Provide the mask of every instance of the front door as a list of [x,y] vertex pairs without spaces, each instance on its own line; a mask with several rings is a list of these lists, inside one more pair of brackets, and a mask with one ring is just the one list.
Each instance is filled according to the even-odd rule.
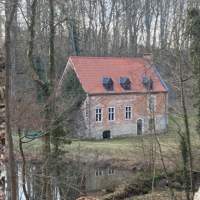
[[107,130],[103,132],[103,139],[110,139],[111,137],[111,135],[110,130]]
[[138,119],[137,122],[137,135],[141,135],[142,133],[142,119]]

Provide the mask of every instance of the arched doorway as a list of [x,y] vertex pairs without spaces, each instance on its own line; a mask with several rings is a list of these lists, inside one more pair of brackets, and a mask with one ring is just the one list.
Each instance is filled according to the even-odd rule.
[[137,122],[137,135],[142,135],[142,129],[143,123],[142,119],[138,119]]
[[103,131],[103,136],[102,134],[103,138],[104,139],[110,139],[111,138],[111,134],[110,130],[107,130]]

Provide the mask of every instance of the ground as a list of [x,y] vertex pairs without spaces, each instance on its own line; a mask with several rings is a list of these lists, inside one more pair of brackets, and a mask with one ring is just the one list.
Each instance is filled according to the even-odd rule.
[[[154,134],[152,135],[135,136],[133,137],[112,139],[108,140],[80,140],[74,139],[70,145],[67,144],[62,147],[67,152],[65,157],[76,158],[77,156],[84,161],[110,161],[112,164],[129,168],[133,167],[133,165],[142,162],[147,161],[150,159],[152,152],[152,147],[157,153],[157,160],[160,160],[160,152],[158,148],[158,142],[157,142]],[[161,134],[157,135],[157,139],[158,139],[162,149],[162,153],[167,162],[170,166],[177,165],[180,155],[179,151],[180,137],[177,133],[177,128],[170,116],[169,125],[169,131],[165,134]],[[42,143],[41,139],[36,139],[30,143],[24,144],[24,150],[28,155],[31,151],[31,156],[36,157],[41,154],[42,148]],[[193,122],[195,121],[191,118],[192,129],[191,138],[193,148],[195,153],[199,153],[198,148],[200,144],[200,140],[198,135],[194,131]],[[15,140],[16,145],[15,146],[17,153],[18,151],[18,139],[16,135]],[[181,119],[176,118],[177,121],[178,119],[181,124]]]
[[[144,195],[137,196],[130,198],[124,199],[127,200],[153,200],[151,199],[156,200],[171,200],[170,196],[168,191],[164,191],[164,190],[162,191],[156,191],[152,193]],[[179,200],[186,200],[185,195],[183,192],[176,192],[175,195],[176,195],[176,199]]]
[[[169,124],[169,131],[165,134],[136,136],[127,138],[121,138],[106,140],[83,140],[73,139],[71,144],[66,144],[62,146],[62,149],[66,151],[65,156],[70,159],[76,160],[81,160],[84,162],[98,162],[107,164],[108,162],[114,167],[135,170],[135,172],[140,172],[140,170],[146,167],[148,168],[148,164],[152,161],[152,152],[156,152],[156,165],[157,173],[159,174],[159,169],[163,169],[160,157],[161,153],[162,153],[168,172],[173,172],[178,169],[181,169],[181,164],[180,141],[180,137],[177,133],[177,128],[172,117],[170,117]],[[195,118],[190,118],[191,125],[191,139],[193,151],[194,163],[194,170],[200,171],[199,162],[200,164],[200,150],[199,148],[200,144],[200,140],[199,136],[195,133]],[[27,160],[32,158],[39,159],[40,155],[42,155],[42,139],[37,139],[29,143],[23,145]],[[134,196],[134,199],[138,200],[153,199],[160,200],[158,199],[166,200],[170,200],[168,191],[155,191],[152,195],[150,191],[150,193],[146,195],[138,196]],[[17,143],[18,143],[18,138],[16,135],[14,138],[16,152],[20,159],[20,156]],[[175,118],[181,125],[182,130],[183,128],[182,119]],[[176,198],[184,200],[182,197],[182,193],[178,192],[177,195],[181,198]],[[158,146],[158,142],[160,143],[162,152],[160,152]],[[133,198],[130,198],[126,200],[132,200]]]
[[[159,191],[155,191],[151,193],[145,195],[141,195],[128,198],[124,199],[127,200],[171,200],[170,196],[168,191],[161,190]],[[186,200],[185,196],[183,192],[175,192],[176,198],[176,200]],[[96,197],[95,195],[94,200],[101,200],[101,198],[97,196]]]

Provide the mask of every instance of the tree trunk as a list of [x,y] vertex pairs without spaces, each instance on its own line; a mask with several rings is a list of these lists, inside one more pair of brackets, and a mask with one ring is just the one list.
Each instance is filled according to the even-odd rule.
[[[183,111],[183,115],[185,128],[184,133],[185,131],[185,138],[186,146],[188,154],[187,153],[189,165],[188,168],[186,165],[186,171],[189,167],[189,173],[190,182],[190,186],[186,186],[189,187],[191,187],[192,192],[194,193],[193,183],[192,172],[193,166],[192,151],[191,146],[190,131],[188,117],[187,109],[185,99],[185,93],[183,76],[182,67],[180,63],[179,64],[180,81],[181,93],[181,102]],[[189,188],[186,188],[187,192],[187,200],[190,200],[190,197]]]
[[17,200],[17,191],[16,170],[15,158],[14,154],[13,143],[11,128],[10,119],[10,99],[11,93],[10,95],[11,83],[10,85],[11,77],[11,52],[10,47],[11,43],[11,39],[10,35],[12,22],[14,18],[17,8],[17,0],[13,1],[11,7],[11,4],[9,0],[7,0],[5,6],[6,19],[5,28],[5,56],[6,76],[6,91],[5,95],[6,103],[6,136],[8,155],[8,181],[10,184],[10,194],[11,200]]
[[28,192],[26,188],[26,182],[27,184],[26,177],[26,161],[23,149],[23,143],[21,139],[22,133],[21,135],[21,130],[22,129],[18,128],[19,144],[19,148],[22,159],[22,186],[23,190],[26,200],[29,200],[30,199],[29,196]]
[[[50,123],[53,123],[54,116],[55,96],[54,90],[55,82],[55,66],[54,53],[55,55],[54,48],[54,38],[55,34],[54,19],[54,5],[53,0],[49,0],[49,6],[50,10],[49,23],[50,30],[49,37],[49,69],[50,89],[49,87],[51,97],[50,99],[50,103],[46,102],[46,130],[50,130],[48,129]],[[43,199],[47,199],[50,200],[54,197],[52,197],[51,185],[51,181],[48,162],[49,164],[49,156],[51,151],[50,142],[50,138],[51,130],[45,135],[44,140],[45,144],[44,145],[44,156],[46,160],[44,168],[43,177],[44,175],[43,192]],[[46,96],[48,100],[48,93]]]
[[151,49],[151,41],[150,43],[151,35],[151,6],[150,8],[151,4],[150,0],[146,0],[145,3],[145,18],[146,34],[146,49],[149,53]]

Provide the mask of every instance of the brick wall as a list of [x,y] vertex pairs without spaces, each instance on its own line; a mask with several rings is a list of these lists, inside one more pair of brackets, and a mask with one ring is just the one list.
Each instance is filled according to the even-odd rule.
[[[111,94],[109,95],[104,95],[88,96],[85,102],[84,109],[83,109],[85,117],[86,127],[87,127],[86,132],[86,136],[94,138],[102,138],[103,131],[107,130],[111,130],[111,137],[123,136],[128,135],[137,135],[137,120],[140,119],[143,121],[142,128],[143,133],[149,133],[149,118],[153,117],[149,110],[148,105],[149,94],[125,94],[115,95]],[[156,131],[160,132],[161,131],[165,131],[167,127],[167,93],[154,93],[156,100],[156,109],[154,114],[155,116],[155,123]],[[115,107],[115,121],[108,121],[108,107]],[[132,118],[129,120],[125,120],[125,106],[132,106]],[[97,112],[95,112],[97,107],[102,108],[102,118],[103,116],[102,122],[96,122],[95,116]]]

